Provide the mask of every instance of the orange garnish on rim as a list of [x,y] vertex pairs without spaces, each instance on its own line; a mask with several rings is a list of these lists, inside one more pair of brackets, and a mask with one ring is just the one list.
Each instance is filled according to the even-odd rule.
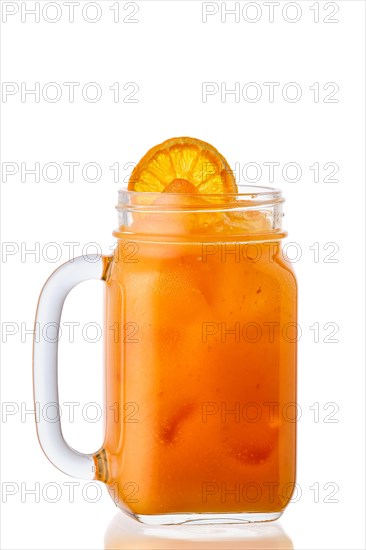
[[233,173],[225,158],[211,145],[198,139],[187,137],[179,137],[170,139],[150,149],[137,165],[131,175],[128,186],[128,190],[141,192],[190,193],[210,194],[237,193],[237,187]]

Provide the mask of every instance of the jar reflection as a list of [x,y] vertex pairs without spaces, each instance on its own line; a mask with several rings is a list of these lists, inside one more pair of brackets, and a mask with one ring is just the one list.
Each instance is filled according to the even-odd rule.
[[104,545],[105,550],[146,550],[151,549],[162,550],[166,549],[173,550],[177,549],[186,550],[240,550],[293,550],[292,542],[279,523],[245,524],[241,525],[235,524],[229,525],[225,524],[209,525],[150,526],[139,523],[122,512],[118,512],[108,526],[105,535]]

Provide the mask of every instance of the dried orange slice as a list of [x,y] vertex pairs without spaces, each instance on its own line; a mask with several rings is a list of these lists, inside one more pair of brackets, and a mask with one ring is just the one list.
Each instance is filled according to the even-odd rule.
[[204,194],[237,193],[237,187],[233,173],[225,158],[211,145],[198,139],[187,137],[180,137],[170,139],[150,149],[137,165],[131,175],[128,186],[128,191],[149,192],[190,193],[194,192]]

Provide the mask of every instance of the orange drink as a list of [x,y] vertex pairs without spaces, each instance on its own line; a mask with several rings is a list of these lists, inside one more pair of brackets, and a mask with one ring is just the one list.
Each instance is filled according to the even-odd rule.
[[277,517],[290,500],[295,481],[296,283],[291,268],[282,256],[280,240],[284,236],[277,224],[282,201],[278,193],[259,188],[233,194],[196,194],[193,185],[186,179],[177,180],[173,180],[165,194],[121,192],[120,212],[131,219],[129,228],[122,224],[116,233],[118,244],[107,277],[106,357],[107,371],[107,429],[101,475],[119,506],[146,521],[157,515],[177,516],[177,521],[191,514],[249,514],[263,519]]
[[[278,518],[290,500],[295,484],[297,295],[296,281],[291,267],[282,254],[281,241],[285,234],[281,229],[283,199],[279,190],[262,187],[238,187],[226,161],[212,146],[189,137],[170,140],[148,152],[133,172],[128,190],[121,190],[119,197],[119,225],[115,233],[117,245],[113,256],[104,260],[101,278],[105,281],[106,293],[105,331],[106,430],[103,448],[93,456],[93,477],[106,483],[117,505],[131,515],[146,523],[178,523],[188,521],[266,521]],[[84,475],[89,467],[85,459],[77,471]]]

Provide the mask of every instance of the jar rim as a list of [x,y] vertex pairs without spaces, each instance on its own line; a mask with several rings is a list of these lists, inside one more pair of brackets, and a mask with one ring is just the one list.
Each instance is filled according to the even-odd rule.
[[282,228],[282,204],[284,200],[280,189],[270,187],[238,185],[238,193],[230,193],[203,194],[195,193],[163,193],[139,192],[123,189],[119,190],[119,201],[117,206],[119,222],[118,227],[114,234],[118,239],[123,235],[134,235],[134,239],[139,235],[149,235],[150,239],[161,239],[163,235],[165,240],[170,238],[186,240],[189,234],[189,240],[200,238],[205,239],[220,238],[237,240],[244,237],[248,240],[270,240],[282,238],[285,234]]
[[[285,200],[280,189],[266,186],[246,185],[238,184],[238,192],[232,193],[174,193],[148,192],[131,191],[125,188],[120,189],[118,193],[118,201],[117,210],[164,210],[187,209],[198,210],[227,209],[240,208],[241,210],[255,208],[261,206],[269,206],[281,203]],[[162,203],[157,200],[166,197],[166,202]],[[183,197],[188,200],[188,204],[182,204]]]

